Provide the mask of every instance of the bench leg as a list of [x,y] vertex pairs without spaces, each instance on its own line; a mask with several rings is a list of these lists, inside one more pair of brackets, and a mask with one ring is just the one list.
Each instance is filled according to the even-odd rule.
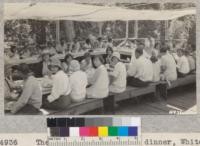
[[168,95],[167,90],[167,84],[161,84],[156,87],[157,88],[156,91],[156,93],[157,91],[156,96],[161,99],[162,98],[166,100],[167,100],[167,93]]
[[155,89],[154,96],[155,99],[160,99],[161,98],[160,87],[158,84]]
[[110,96],[104,99],[103,101],[104,109],[104,113],[111,114],[113,114],[111,115],[115,114],[115,100],[114,95],[112,96]]

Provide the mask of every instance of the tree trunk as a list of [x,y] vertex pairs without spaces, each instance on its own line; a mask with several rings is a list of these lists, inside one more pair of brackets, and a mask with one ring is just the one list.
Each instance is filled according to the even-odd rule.
[[74,24],[73,21],[64,21],[65,30],[66,36],[66,41],[71,42],[75,36]]

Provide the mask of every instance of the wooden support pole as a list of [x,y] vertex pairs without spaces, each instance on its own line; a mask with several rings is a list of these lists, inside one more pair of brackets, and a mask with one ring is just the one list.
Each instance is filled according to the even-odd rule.
[[128,39],[129,35],[129,21],[126,21],[126,37],[125,35],[126,39]]
[[60,21],[58,19],[56,22],[56,42],[59,43],[60,43]]
[[[166,37],[165,39],[166,35],[166,22],[162,20],[160,22],[161,27],[160,38],[160,40],[161,44],[165,44],[165,41]],[[165,7],[164,3],[161,3],[160,5],[160,9],[163,10],[165,9]]]
[[99,32],[99,36],[102,36],[102,32],[103,22],[98,22]]
[[135,20],[134,29],[134,38],[138,38],[138,20]]

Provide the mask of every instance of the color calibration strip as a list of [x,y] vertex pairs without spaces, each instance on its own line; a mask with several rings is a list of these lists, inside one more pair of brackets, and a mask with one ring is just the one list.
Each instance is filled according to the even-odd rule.
[[107,117],[97,118],[90,117],[92,118],[82,118],[78,117],[80,118],[49,118],[47,119],[48,133],[50,137],[134,137],[139,135],[140,131],[140,118],[111,118]]

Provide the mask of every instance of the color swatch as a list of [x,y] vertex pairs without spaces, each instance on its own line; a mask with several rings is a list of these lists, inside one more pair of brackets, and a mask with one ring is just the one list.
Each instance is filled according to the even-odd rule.
[[[114,137],[118,136],[123,137],[138,136],[139,134],[140,123],[140,119],[136,118],[133,119],[129,118],[112,118],[108,117],[98,118],[83,118],[77,117],[79,118],[48,118],[47,120],[48,132],[51,137]],[[133,123],[129,122],[132,121]]]

